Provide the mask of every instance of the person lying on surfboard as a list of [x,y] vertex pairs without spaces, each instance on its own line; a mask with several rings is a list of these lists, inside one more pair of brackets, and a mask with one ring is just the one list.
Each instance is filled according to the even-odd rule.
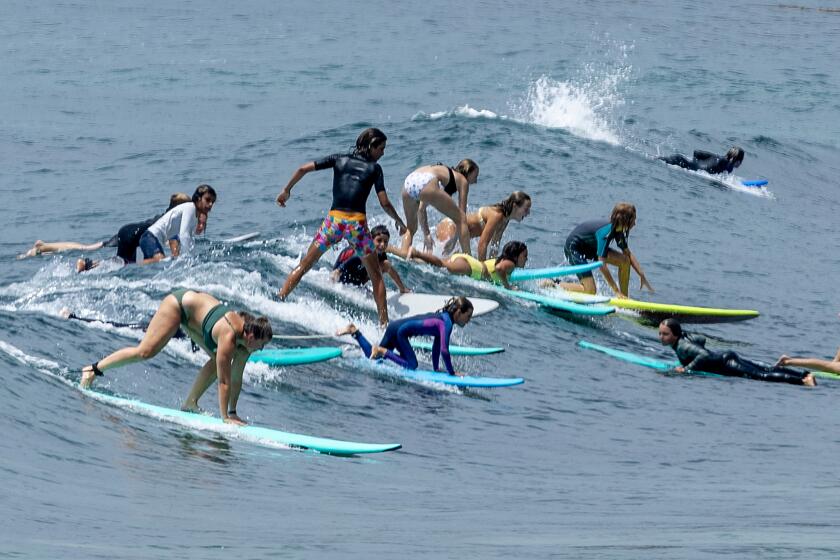
[[355,339],[366,356],[371,359],[385,358],[405,368],[414,370],[418,368],[418,362],[410,341],[411,337],[433,337],[432,355],[434,370],[438,371],[440,356],[449,375],[465,375],[455,371],[452,365],[449,347],[451,333],[454,325],[463,327],[472,319],[473,305],[465,296],[450,298],[442,308],[436,312],[403,318],[390,322],[379,344],[373,347],[353,323],[335,333],[338,337],[349,333]]
[[682,365],[674,370],[681,374],[688,370],[708,372],[726,376],[742,377],[761,381],[786,383],[798,385],[815,386],[816,382],[814,375],[808,372],[785,367],[764,365],[745,359],[732,351],[712,352],[705,348],[706,337],[698,334],[685,332],[677,320],[671,318],[661,321],[659,327],[659,337],[661,344],[672,347]]
[[[521,191],[515,191],[499,203],[489,206],[482,206],[477,212],[466,215],[470,238],[479,238],[477,250],[477,259],[482,261],[496,256],[501,246],[501,240],[510,220],[520,222],[531,213],[531,199],[529,195]],[[458,241],[458,231],[455,223],[449,218],[445,218],[436,226],[435,233],[438,240],[445,243],[442,252],[444,256],[450,255]]]
[[480,261],[470,255],[459,253],[454,254],[445,260],[432,254],[417,251],[410,247],[407,251],[390,245],[388,251],[407,260],[418,259],[433,266],[444,268],[451,274],[469,276],[474,279],[491,281],[502,285],[508,289],[516,289],[508,280],[510,273],[517,267],[524,268],[528,258],[528,251],[525,243],[517,241],[509,241],[503,248],[499,257]]
[[377,260],[376,251],[367,226],[366,205],[371,189],[375,190],[381,207],[394,221],[399,233],[405,232],[405,225],[388,198],[385,188],[383,173],[378,161],[385,153],[387,136],[378,128],[367,128],[357,137],[355,149],[351,153],[336,154],[303,164],[294,173],[276,199],[278,205],[284,208],[291,195],[292,188],[309,172],[331,168],[334,172],[332,205],[308,249],[306,254],[288,276],[277,296],[282,302],[293,291],[301,279],[322,256],[328,248],[346,239],[355,252],[361,259],[371,280],[380,323],[383,327],[388,321],[388,316],[385,286]]
[[199,399],[217,377],[219,381],[219,405],[221,418],[227,423],[246,424],[237,416],[236,407],[241,389],[244,366],[251,353],[262,348],[272,340],[273,332],[269,320],[264,317],[256,317],[247,312],[231,310],[214,297],[208,294],[188,289],[177,289],[165,297],[148,325],[143,339],[137,346],[124,348],[84,368],[80,384],[84,388],[90,388],[95,376],[103,375],[105,371],[132,363],[149,359],[158,354],[182,327],[192,341],[204,350],[211,357],[201,369],[181,410],[197,411]]
[[700,150],[694,150],[694,158],[690,159],[684,155],[679,153],[657,158],[670,165],[674,165],[686,169],[694,171],[704,171],[710,174],[730,173],[736,168],[740,166],[744,158],[744,149],[733,145],[724,156],[719,156],[712,153]]
[[[345,284],[361,286],[366,284],[371,280],[362,260],[350,247],[341,252],[335,262],[331,276],[332,280]],[[390,233],[385,225],[379,225],[371,228],[370,232],[376,249],[377,261],[381,273],[387,273],[397,286],[401,293],[410,293],[409,289],[404,285],[398,272],[387,259],[387,249],[390,239]]]
[[[564,248],[565,256],[571,265],[585,264],[599,260],[603,263],[600,269],[609,285],[618,297],[628,298],[631,267],[636,271],[640,279],[640,289],[647,288],[650,292],[654,291],[638,261],[629,248],[627,237],[636,223],[636,207],[630,203],[620,202],[613,209],[609,221],[595,220],[584,222],[575,227],[566,240]],[[571,283],[552,281],[556,286],[566,290],[594,294],[598,291],[591,271],[577,274],[580,283]],[[619,285],[616,284],[608,268],[608,264],[618,267]],[[610,242],[615,242],[621,252],[610,249]]]

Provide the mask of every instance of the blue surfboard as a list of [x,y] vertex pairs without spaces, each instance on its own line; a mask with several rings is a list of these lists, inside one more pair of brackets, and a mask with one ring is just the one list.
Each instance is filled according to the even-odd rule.
[[544,306],[578,315],[593,316],[601,316],[613,313],[615,312],[615,307],[598,304],[588,305],[577,303],[560,298],[556,298],[536,293],[529,292],[522,290],[510,290],[500,287],[496,287],[496,290],[508,296],[534,302]]
[[311,348],[279,349],[266,349],[254,352],[249,356],[249,361],[254,362],[260,362],[275,366],[300,365],[326,361],[341,356],[342,352],[340,348],[336,347],[313,347]]
[[578,265],[568,265],[546,268],[526,269],[518,268],[513,270],[509,276],[509,281],[514,282],[518,282],[539,279],[546,279],[572,275],[591,271],[601,267],[602,263],[596,260],[595,262]]
[[481,388],[494,388],[514,386],[524,383],[524,379],[519,377],[511,378],[506,378],[471,376],[454,376],[447,373],[421,369],[411,370],[402,368],[391,362],[384,360],[377,360],[373,361],[366,358],[361,358],[365,367],[373,366],[376,372],[413,381],[432,383],[437,383],[450,386]]
[[762,179],[760,180],[746,180],[742,181],[743,186],[759,187],[767,185],[770,181]]
[[[469,347],[453,345],[449,345],[449,351],[451,355],[466,356],[473,356],[486,355],[504,352],[504,347]],[[426,351],[432,351],[432,343],[425,341],[414,341],[411,343],[413,348]]]
[[[581,348],[593,350],[600,352],[623,361],[661,371],[670,371],[681,365],[678,361],[667,362],[661,360],[611,348],[595,344],[582,340],[578,344]],[[724,377],[717,374],[692,370],[685,373],[714,377]]]

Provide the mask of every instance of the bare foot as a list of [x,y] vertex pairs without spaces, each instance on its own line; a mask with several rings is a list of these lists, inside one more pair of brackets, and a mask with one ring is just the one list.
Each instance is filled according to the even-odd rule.
[[803,379],[803,384],[804,386],[813,387],[817,385],[816,380],[816,379],[813,373],[808,373]]
[[245,426],[248,424],[240,418],[235,414],[231,414],[227,417],[223,419],[224,423],[232,424],[240,426]]
[[18,255],[17,259],[23,259],[25,258],[37,256],[41,254],[41,248],[44,243],[42,240],[37,240],[33,246],[29,250],[22,254]]
[[59,317],[66,319],[70,319],[72,313],[69,308],[65,307],[58,312]]
[[335,332],[336,336],[341,336],[349,334],[355,334],[359,329],[352,323],[341,329]]
[[95,377],[95,373],[92,365],[88,365],[83,368],[82,373],[82,377],[80,381],[80,386],[84,389],[90,388]]
[[196,414],[207,415],[207,412],[198,405],[197,402],[189,403],[185,402],[181,407],[180,410],[186,412],[194,413]]
[[786,355],[782,355],[777,361],[775,365],[775,367],[783,366],[787,365],[787,363],[790,358],[790,357]]
[[371,351],[370,359],[373,360],[385,357],[385,355],[388,350],[379,346],[374,346]]

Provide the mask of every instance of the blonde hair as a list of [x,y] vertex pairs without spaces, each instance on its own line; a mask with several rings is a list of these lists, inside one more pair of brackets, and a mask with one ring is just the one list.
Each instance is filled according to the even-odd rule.
[[167,211],[181,204],[192,201],[191,196],[185,193],[179,192],[171,195],[170,200],[169,206],[167,209]]

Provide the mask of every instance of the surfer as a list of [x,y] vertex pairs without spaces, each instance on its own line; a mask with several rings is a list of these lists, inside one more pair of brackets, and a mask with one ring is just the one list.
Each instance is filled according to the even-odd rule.
[[[477,256],[480,261],[496,255],[501,245],[501,239],[511,219],[520,222],[531,213],[531,199],[529,195],[521,191],[515,191],[502,201],[491,206],[480,207],[477,212],[466,215],[470,238],[479,237]],[[458,233],[456,225],[451,219],[446,218],[437,225],[435,232],[438,240],[445,243],[442,253],[449,256],[458,240]]]
[[444,268],[451,274],[469,276],[474,279],[491,281],[502,285],[508,289],[515,289],[508,280],[510,273],[516,268],[524,268],[527,262],[528,254],[527,246],[523,243],[518,241],[511,241],[505,244],[499,257],[481,261],[467,254],[457,253],[444,260],[430,253],[415,251],[412,247],[405,251],[392,246],[387,250],[407,260],[418,259],[433,266]]
[[[357,286],[364,286],[370,279],[361,257],[355,255],[354,249],[348,248],[341,252],[335,262],[331,276],[334,281]],[[401,293],[411,292],[403,283],[398,271],[393,267],[387,257],[387,249],[390,239],[390,233],[385,225],[379,225],[371,228],[370,232],[376,249],[377,261],[380,271],[388,274],[397,286]]]
[[668,164],[694,171],[703,171],[710,174],[730,173],[736,168],[740,166],[744,158],[744,150],[736,146],[732,146],[723,157],[703,150],[694,150],[694,158],[690,159],[684,155],[679,153],[657,158]]
[[670,318],[662,321],[659,326],[659,337],[661,344],[672,347],[682,365],[674,369],[680,374],[688,370],[705,372],[771,382],[778,382],[809,386],[816,386],[814,374],[778,365],[774,366],[765,365],[748,360],[731,351],[711,352],[705,348],[706,338],[700,334],[684,332],[681,325],[676,319]]
[[244,366],[251,353],[259,349],[272,340],[273,333],[269,320],[264,317],[256,317],[246,312],[232,310],[209,294],[187,289],[177,289],[165,297],[149,323],[143,339],[137,346],[124,348],[82,369],[81,387],[86,388],[91,386],[95,376],[102,375],[106,371],[132,363],[149,359],[157,355],[181,327],[194,343],[203,349],[211,357],[201,369],[181,410],[197,411],[199,399],[215,380],[219,379],[219,404],[221,417],[226,422],[242,425],[246,424],[237,415],[236,408],[241,389]]
[[209,215],[216,201],[217,197],[215,190],[209,185],[203,184],[198,186],[192,196],[191,201],[176,206],[168,211],[151,225],[140,235],[139,246],[143,254],[143,260],[140,264],[148,264],[158,262],[165,257],[164,244],[169,244],[172,257],[186,256],[191,253],[194,247],[193,235],[197,232],[199,215]]
[[333,168],[334,172],[333,187],[333,199],[330,211],[317,232],[305,256],[287,277],[278,295],[280,300],[285,300],[302,278],[330,247],[346,239],[356,255],[360,257],[370,279],[381,325],[387,324],[388,320],[385,285],[377,259],[376,250],[367,227],[366,216],[366,204],[371,188],[375,190],[381,207],[393,219],[400,234],[407,229],[387,196],[382,169],[377,162],[384,154],[387,138],[383,132],[376,128],[367,128],[357,137],[355,149],[351,153],[331,155],[302,165],[296,170],[276,199],[278,206],[285,207],[295,184],[311,171]]
[[[454,222],[463,254],[470,254],[470,234],[466,215],[469,189],[469,185],[477,183],[479,172],[478,166],[472,159],[463,159],[453,168],[441,163],[419,167],[406,177],[402,193],[402,197],[408,231],[403,238],[402,249],[407,250],[411,247],[418,224],[418,218],[424,237],[424,250],[432,250],[433,244],[428,224],[427,206],[433,206]],[[457,205],[451,198],[457,191],[458,197]]]
[[[602,262],[601,270],[607,282],[618,297],[628,298],[631,267],[640,277],[640,289],[647,288],[650,292],[654,291],[634,254],[629,249],[627,240],[629,233],[636,224],[636,207],[630,203],[620,202],[613,209],[609,221],[595,220],[584,222],[575,227],[566,240],[564,250],[565,256],[571,265],[585,264],[598,260]],[[596,284],[591,271],[577,274],[580,283],[549,281],[566,290],[596,294]],[[616,285],[607,264],[618,267],[619,284]],[[610,248],[610,242],[615,242],[621,253]]]
[[436,312],[402,318],[391,322],[378,345],[372,347],[355,325],[351,324],[336,332],[337,336],[349,334],[355,339],[367,357],[372,359],[385,358],[405,368],[414,370],[418,368],[418,361],[409,339],[416,336],[433,337],[432,355],[434,371],[438,371],[440,357],[442,357],[447,371],[450,375],[464,375],[455,371],[452,365],[449,349],[450,337],[454,324],[463,327],[472,319],[473,305],[465,296],[450,298],[441,309]]

